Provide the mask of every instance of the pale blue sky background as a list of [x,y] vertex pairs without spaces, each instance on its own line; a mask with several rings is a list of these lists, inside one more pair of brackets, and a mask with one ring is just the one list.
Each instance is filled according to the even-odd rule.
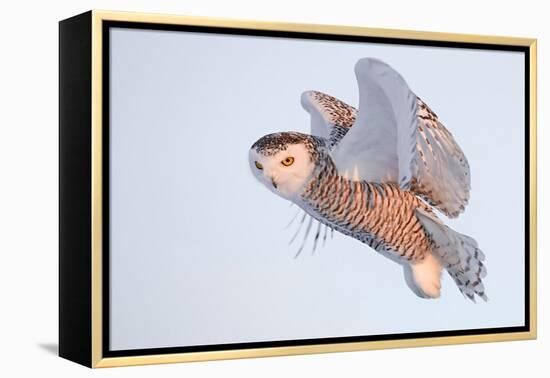
[[[523,53],[218,35],[192,33],[114,29],[111,33],[111,349],[127,349],[444,330],[523,325],[524,279],[524,112]],[[277,131],[309,131],[309,117],[299,104],[300,93],[310,89],[325,91],[355,106],[358,96],[353,67],[357,60],[368,55],[385,61],[398,70],[417,94],[438,114],[440,119],[454,135],[470,161],[472,177],[471,201],[465,213],[455,220],[446,220],[451,227],[476,239],[487,257],[488,276],[485,281],[490,302],[474,304],[464,298],[445,272],[441,299],[426,301],[415,296],[404,283],[401,267],[359,242],[338,233],[312,256],[310,243],[297,261],[293,257],[299,245],[287,245],[294,231],[283,229],[297,210],[259,184],[250,174],[247,159],[249,146],[262,135]]]

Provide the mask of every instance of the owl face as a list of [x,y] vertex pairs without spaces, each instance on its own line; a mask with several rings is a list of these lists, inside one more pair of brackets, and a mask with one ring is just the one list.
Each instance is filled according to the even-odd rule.
[[311,153],[311,146],[308,140],[309,136],[297,133],[277,133],[267,135],[258,140],[251,148],[249,152],[249,159],[250,167],[255,177],[274,193],[286,199],[290,200],[299,194],[310,177],[315,167],[315,163]]

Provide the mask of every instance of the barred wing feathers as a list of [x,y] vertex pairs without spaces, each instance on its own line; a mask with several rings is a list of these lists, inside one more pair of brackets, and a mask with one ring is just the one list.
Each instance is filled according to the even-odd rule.
[[456,217],[463,211],[469,200],[470,187],[470,171],[468,162],[464,154],[452,135],[438,119],[436,114],[418,97],[417,104],[418,129],[416,146],[418,163],[416,175],[411,182],[411,190],[415,192],[426,201],[437,208],[450,217]]
[[384,62],[371,58],[363,58],[356,63],[355,70],[359,88],[359,110],[354,124],[333,149],[332,155],[340,173],[356,180],[364,180],[378,182],[395,182],[404,190],[410,190],[450,217],[456,217],[463,211],[469,199],[470,183],[469,166],[465,156],[452,135],[441,123],[434,112],[410,90],[407,84],[400,74]]
[[334,97],[318,91],[306,91],[301,96],[301,102],[302,106],[311,116],[311,134],[326,138],[329,142],[329,148],[331,149],[340,142],[340,141],[353,125],[356,119],[357,110],[353,107]]

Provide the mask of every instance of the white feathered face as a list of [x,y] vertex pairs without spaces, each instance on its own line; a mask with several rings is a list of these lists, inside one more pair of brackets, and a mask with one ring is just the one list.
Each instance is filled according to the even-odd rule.
[[310,152],[310,147],[299,138],[306,135],[295,133],[278,133],[268,135],[258,140],[252,147],[249,152],[249,161],[251,169],[256,178],[272,191],[278,195],[286,199],[291,200],[299,194],[310,177],[315,167],[315,163]]

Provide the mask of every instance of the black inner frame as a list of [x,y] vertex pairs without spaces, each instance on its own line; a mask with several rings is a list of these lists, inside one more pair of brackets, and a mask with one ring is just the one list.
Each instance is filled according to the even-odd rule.
[[[103,127],[103,154],[102,158],[103,180],[103,242],[103,265],[102,269],[103,285],[102,293],[103,309],[102,318],[103,326],[102,349],[103,357],[116,357],[229,350],[326,344],[440,337],[528,332],[530,328],[530,224],[530,79],[530,58],[529,47],[525,46],[422,40],[413,40],[401,38],[394,38],[279,31],[203,26],[177,25],[120,21],[102,21],[103,45],[102,49],[103,83],[102,123]],[[276,37],[315,40],[321,40],[391,44],[417,46],[447,47],[486,50],[515,51],[524,53],[525,109],[525,166],[525,280],[524,285],[525,291],[524,326],[454,330],[377,335],[270,341],[190,346],[120,350],[110,350],[110,281],[109,251],[110,223],[110,165],[109,148],[110,122],[110,31],[112,27],[134,29],[207,33],[249,36]]]

